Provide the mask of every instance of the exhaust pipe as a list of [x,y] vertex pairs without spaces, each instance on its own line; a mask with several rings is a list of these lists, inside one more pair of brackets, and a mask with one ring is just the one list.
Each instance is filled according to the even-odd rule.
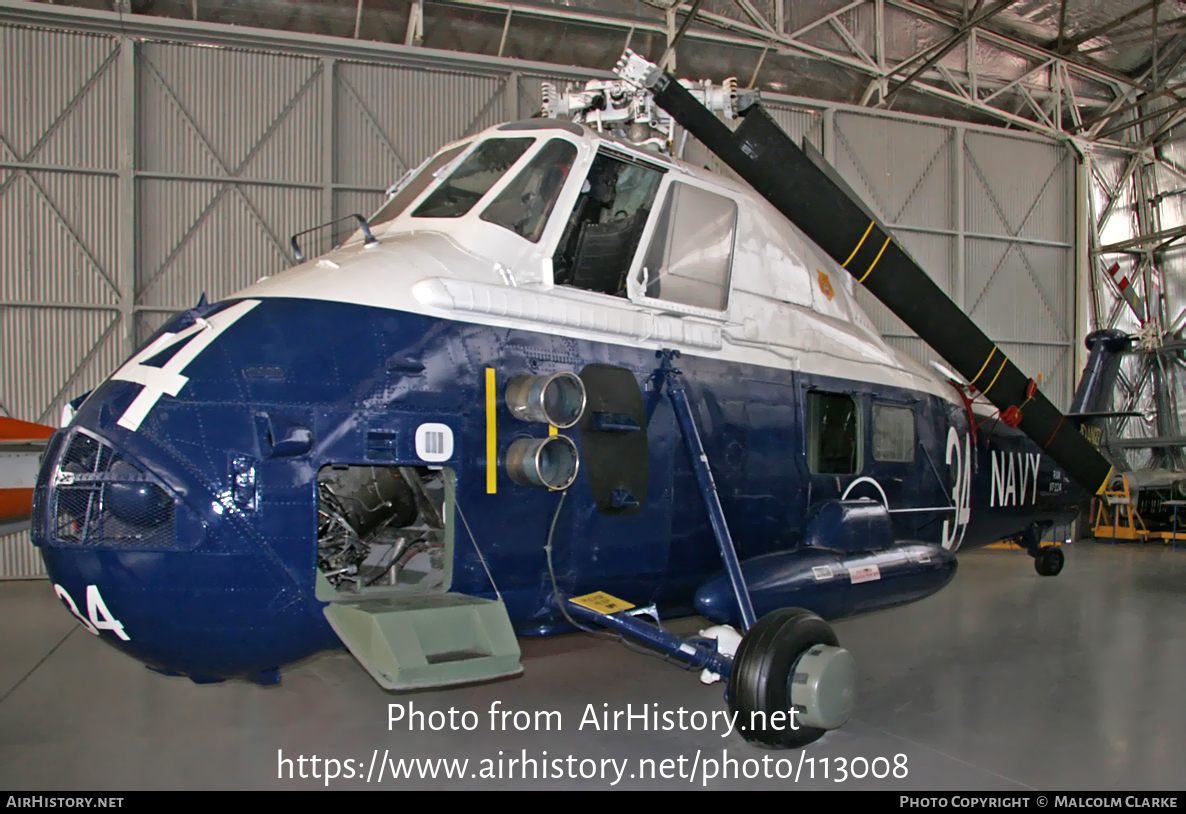
[[572,440],[562,434],[541,438],[520,438],[511,444],[506,455],[506,467],[508,474],[514,482],[521,485],[542,486],[552,490],[562,490],[574,483],[579,467],[579,456],[576,446]]
[[570,372],[562,372],[547,376],[543,375],[521,374],[514,377],[508,382],[505,392],[505,401],[512,415],[523,421],[549,424],[561,429],[570,428],[578,423],[583,414],[587,399],[584,384],[578,376]]

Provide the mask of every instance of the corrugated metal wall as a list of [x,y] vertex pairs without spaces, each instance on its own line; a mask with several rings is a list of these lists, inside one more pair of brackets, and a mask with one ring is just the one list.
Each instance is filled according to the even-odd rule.
[[[540,108],[540,83],[575,76],[574,68],[493,59],[477,65],[456,54],[401,60],[399,49],[377,61],[374,48],[344,40],[336,53],[281,53],[264,45],[252,31],[219,26],[216,46],[194,33],[189,42],[162,41],[142,34],[155,23],[141,20],[141,36],[0,26],[0,409],[14,417],[53,424],[64,403],[93,387],[171,314],[194,304],[203,292],[213,300],[292,263],[286,240],[295,231],[354,212],[370,213],[381,203],[382,191],[441,144],[501,121],[530,116]],[[797,137],[808,136],[901,234],[905,244],[1027,372],[1043,375],[1053,401],[1065,404],[1073,377],[1066,350],[1074,335],[1071,255],[1073,202],[1070,164],[1062,148],[1035,139],[783,101],[771,103],[779,122]],[[40,559],[24,534],[0,538],[0,578],[42,575]],[[876,303],[866,305],[893,343],[924,359],[929,353]],[[309,254],[324,250],[350,226],[307,240]]]
[[[124,354],[119,340],[121,291],[118,263],[118,41],[110,37],[0,26],[0,398],[0,406],[9,416],[52,424],[63,400],[91,388],[111,371]],[[43,575],[43,565],[26,532],[0,539],[0,578]]]

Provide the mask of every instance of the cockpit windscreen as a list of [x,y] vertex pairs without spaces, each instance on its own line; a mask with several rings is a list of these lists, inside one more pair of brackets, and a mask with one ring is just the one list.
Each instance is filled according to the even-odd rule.
[[437,174],[464,150],[470,143],[464,143],[444,150],[434,156],[402,185],[393,196],[368,222],[372,227],[391,221],[404,211],[436,178]]
[[490,139],[480,144],[450,175],[441,185],[428,196],[411,215],[420,218],[456,218],[465,215],[498,181],[535,141],[531,138],[512,138],[508,139]]
[[539,241],[577,155],[576,145],[564,139],[552,139],[537,153],[515,178],[482,213],[481,219],[502,226],[533,242]]

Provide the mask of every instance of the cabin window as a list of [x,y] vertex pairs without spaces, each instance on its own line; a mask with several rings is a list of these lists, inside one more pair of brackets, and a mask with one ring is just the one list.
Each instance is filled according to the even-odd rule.
[[515,178],[482,213],[481,219],[507,228],[532,242],[538,242],[577,155],[577,147],[565,139],[552,139],[539,151]]
[[647,297],[718,311],[726,310],[737,210],[735,202],[722,196],[683,183],[673,183],[670,187],[645,259],[642,278]]
[[570,286],[617,296],[626,296],[626,278],[654,201],[663,173],[659,168],[601,153],[595,158],[567,224],[553,259],[554,280],[556,284]]
[[872,413],[873,460],[884,462],[913,462],[915,458],[915,422],[914,411],[910,408],[878,404],[874,404]]
[[396,218],[436,179],[438,174],[465,149],[470,145],[467,143],[447,149],[430,158],[424,165],[413,173],[375,215],[368,221],[373,226],[388,222]]
[[490,139],[481,143],[413,213],[413,217],[428,218],[456,218],[465,215],[499,180],[519,159],[534,142],[533,138],[516,138],[512,139]]
[[860,470],[859,453],[860,445],[857,404],[851,396],[819,392],[809,392],[807,400],[808,450],[810,472],[822,474],[853,474]]

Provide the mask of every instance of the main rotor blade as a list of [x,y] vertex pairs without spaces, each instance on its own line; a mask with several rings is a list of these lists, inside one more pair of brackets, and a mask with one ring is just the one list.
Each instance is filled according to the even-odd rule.
[[655,102],[747,182],[862,284],[1003,412],[1015,407],[1022,413],[1018,427],[1090,493],[1102,493],[1112,473],[1112,465],[1039,390],[1028,396],[1031,381],[943,291],[894,239],[891,233],[822,159],[813,160],[788,137],[758,103],[744,111],[744,121],[735,133],[692,96],[672,75],[655,70],[629,77],[651,90]]

